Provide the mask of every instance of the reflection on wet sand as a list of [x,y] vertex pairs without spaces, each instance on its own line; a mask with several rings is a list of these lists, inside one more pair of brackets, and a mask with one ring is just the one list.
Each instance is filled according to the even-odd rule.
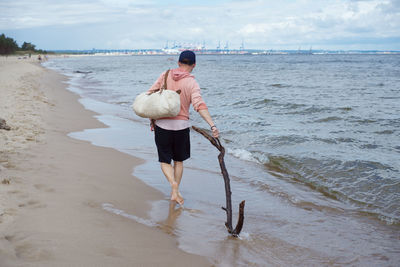
[[176,236],[175,230],[176,228],[176,221],[179,216],[180,216],[184,208],[180,205],[176,205],[176,201],[170,201],[169,206],[168,214],[167,218],[164,221],[159,223],[159,227],[165,232],[171,235]]

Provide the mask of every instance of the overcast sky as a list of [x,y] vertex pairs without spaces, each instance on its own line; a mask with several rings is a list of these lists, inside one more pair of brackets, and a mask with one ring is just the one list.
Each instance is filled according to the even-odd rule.
[[220,41],[222,47],[228,42],[229,48],[236,49],[244,42],[245,48],[252,49],[323,49],[400,50],[400,0],[241,0],[204,0],[200,1],[180,0],[47,0],[0,0],[0,32],[15,39],[20,45],[25,41],[35,44],[38,48],[51,50],[60,49],[126,49],[163,48],[168,41],[170,46],[175,41],[181,43],[205,44],[207,48],[215,48]]

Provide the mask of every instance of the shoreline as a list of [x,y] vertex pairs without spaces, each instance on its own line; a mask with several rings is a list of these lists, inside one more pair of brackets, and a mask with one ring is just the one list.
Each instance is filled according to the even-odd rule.
[[[0,229],[2,234],[0,244],[0,262],[2,266],[28,265],[33,266],[60,266],[81,264],[88,265],[119,265],[117,266],[148,264],[156,266],[172,265],[177,266],[184,266],[189,262],[194,266],[210,266],[210,262],[204,257],[186,253],[179,249],[174,238],[161,231],[108,212],[103,209],[103,203],[109,203],[131,214],[147,219],[150,202],[162,199],[163,195],[132,175],[133,168],[144,161],[111,148],[97,147],[85,141],[76,140],[68,136],[69,133],[88,129],[108,127],[94,118],[95,113],[86,109],[78,102],[79,96],[67,90],[66,77],[40,65],[9,58],[0,62],[2,77],[2,96],[6,94],[0,104],[9,103],[5,108],[0,107],[1,115],[12,129],[8,132],[0,131],[1,145],[0,180],[8,179],[10,184],[1,184]],[[20,113],[15,111],[23,109]],[[18,136],[12,136],[17,132]]]

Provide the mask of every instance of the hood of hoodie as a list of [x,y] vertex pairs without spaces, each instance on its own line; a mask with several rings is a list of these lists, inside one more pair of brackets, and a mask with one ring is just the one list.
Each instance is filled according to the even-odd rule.
[[184,78],[189,77],[193,77],[194,79],[194,76],[190,73],[186,71],[179,68],[175,68],[177,69],[172,69],[170,72],[173,80],[176,81],[178,81]]

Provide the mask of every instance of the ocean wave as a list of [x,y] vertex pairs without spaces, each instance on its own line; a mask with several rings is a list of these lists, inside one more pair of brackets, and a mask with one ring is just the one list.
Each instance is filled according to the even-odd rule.
[[273,102],[275,101],[271,99],[263,98],[265,99],[259,100],[254,102],[253,105],[255,107],[262,106],[262,107],[266,106],[266,104]]
[[397,223],[400,219],[400,208],[398,205],[400,198],[398,194],[400,191],[400,183],[395,176],[388,178],[384,176],[387,172],[398,173],[399,171],[390,166],[377,162],[353,160],[355,161],[345,161],[330,159],[321,160],[310,158],[298,158],[290,156],[269,156],[269,162],[264,164],[269,171],[280,174],[280,178],[300,183],[305,185],[314,190],[319,192],[328,197],[351,205],[355,207],[361,212],[367,212],[373,214],[378,218],[385,218],[385,222]]
[[354,110],[350,107],[341,107],[337,109],[344,111],[349,111]]
[[275,83],[277,84],[272,84],[269,86],[279,88],[292,87],[289,85],[282,84],[278,83]]
[[359,124],[360,125],[374,124],[377,123],[377,120],[373,119],[365,119],[357,117],[352,117],[350,121],[349,119],[350,122]]
[[377,131],[373,133],[377,134],[381,134],[388,135],[395,133],[394,132],[393,130],[384,130],[382,131]]
[[291,135],[285,135],[270,137],[268,141],[269,144],[274,147],[277,147],[289,145],[293,145],[305,143],[311,140],[311,138],[309,137],[298,135],[293,134]]
[[332,109],[328,107],[324,107],[313,106],[306,108],[302,110],[296,111],[285,112],[282,114],[295,115],[307,115],[319,113],[323,113],[331,111]]
[[238,158],[243,160],[248,161],[259,163],[262,163],[250,152],[244,149],[227,149],[227,152],[232,155]]
[[328,117],[316,120],[313,122],[320,123],[326,122],[337,121],[342,120],[342,118],[340,117],[335,116],[331,116],[329,117]]

